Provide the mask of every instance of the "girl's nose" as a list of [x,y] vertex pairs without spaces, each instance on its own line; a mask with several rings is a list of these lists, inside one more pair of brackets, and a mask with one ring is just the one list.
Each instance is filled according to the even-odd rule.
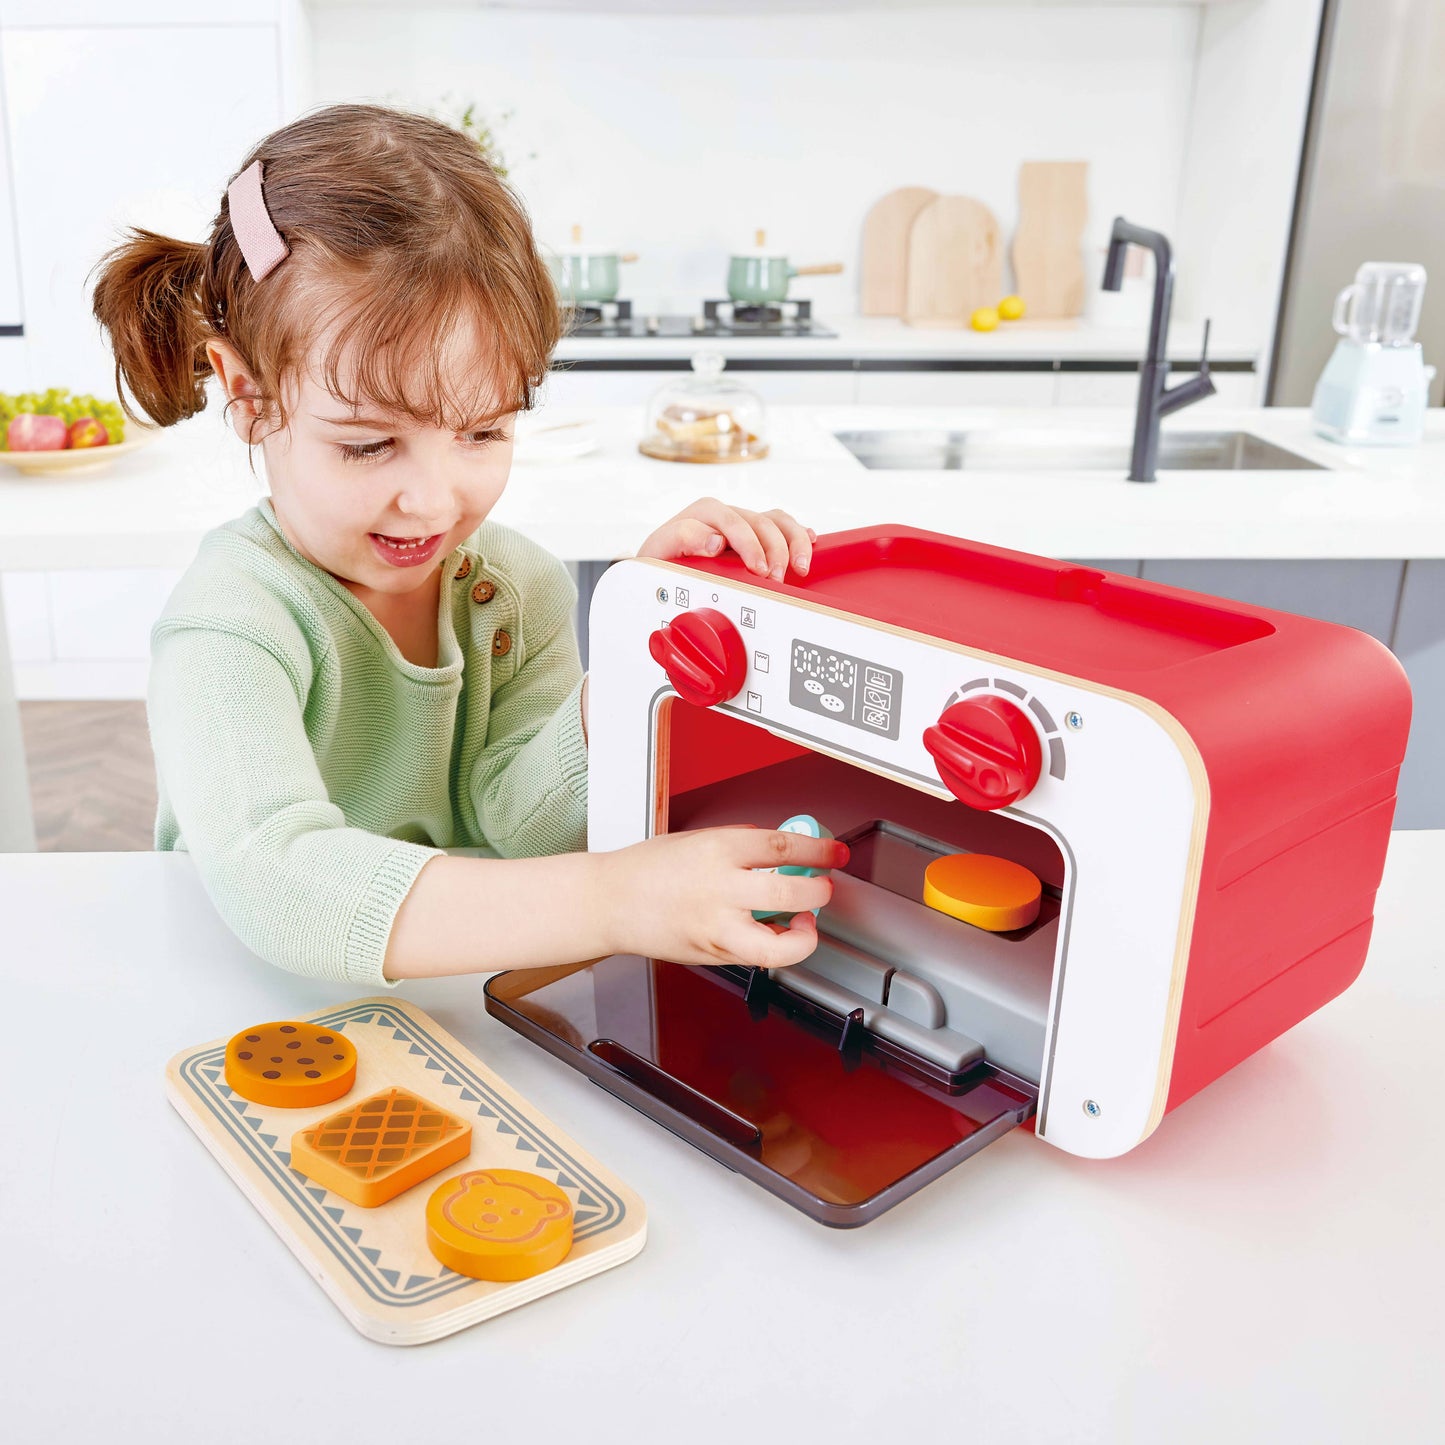
[[396,499],[397,509],[406,515],[430,521],[447,521],[456,510],[455,500],[456,490],[445,465],[423,463],[402,480]]

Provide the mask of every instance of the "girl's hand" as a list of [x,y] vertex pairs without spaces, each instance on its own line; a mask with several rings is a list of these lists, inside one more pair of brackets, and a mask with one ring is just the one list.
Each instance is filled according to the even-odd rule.
[[[602,856],[611,872],[607,894],[612,904],[612,951],[700,965],[729,964],[773,968],[799,963],[817,947],[817,924],[810,910],[828,903],[834,886],[827,875],[812,877],[755,871],[785,865],[831,868],[844,866],[850,854],[842,842],[737,825],[662,835]],[[786,928],[775,928],[752,918],[752,910],[798,910]]]
[[636,556],[667,560],[690,555],[716,556],[729,544],[752,572],[781,581],[789,565],[799,574],[808,573],[816,532],[799,524],[790,514],[778,509],[760,513],[730,506],[716,499],[705,496],[662,525],[644,541]]

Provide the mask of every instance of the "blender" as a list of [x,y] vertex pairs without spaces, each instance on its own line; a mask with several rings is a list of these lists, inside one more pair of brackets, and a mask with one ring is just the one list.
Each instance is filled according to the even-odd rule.
[[1426,278],[1425,268],[1419,264],[1370,262],[1360,266],[1353,283],[1337,295],[1332,326],[1340,338],[1314,390],[1311,415],[1317,433],[1343,443],[1375,445],[1408,444],[1420,441],[1429,384],[1436,372],[1424,364],[1421,346],[1414,338],[1420,314]]

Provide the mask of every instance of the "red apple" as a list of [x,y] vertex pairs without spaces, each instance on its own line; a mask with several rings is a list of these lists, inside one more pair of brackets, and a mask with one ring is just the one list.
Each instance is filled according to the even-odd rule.
[[12,451],[43,451],[65,449],[68,441],[68,429],[62,417],[52,415],[20,413],[9,420],[6,433],[8,449]]
[[84,416],[71,423],[68,434],[68,445],[72,448],[89,448],[107,445],[109,441],[107,428],[94,417]]

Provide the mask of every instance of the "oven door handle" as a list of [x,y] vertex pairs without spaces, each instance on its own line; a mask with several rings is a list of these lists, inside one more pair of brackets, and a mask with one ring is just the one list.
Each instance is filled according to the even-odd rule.
[[588,1051],[620,1079],[734,1146],[747,1149],[761,1149],[762,1132],[759,1127],[612,1039],[595,1039],[588,1044]]

